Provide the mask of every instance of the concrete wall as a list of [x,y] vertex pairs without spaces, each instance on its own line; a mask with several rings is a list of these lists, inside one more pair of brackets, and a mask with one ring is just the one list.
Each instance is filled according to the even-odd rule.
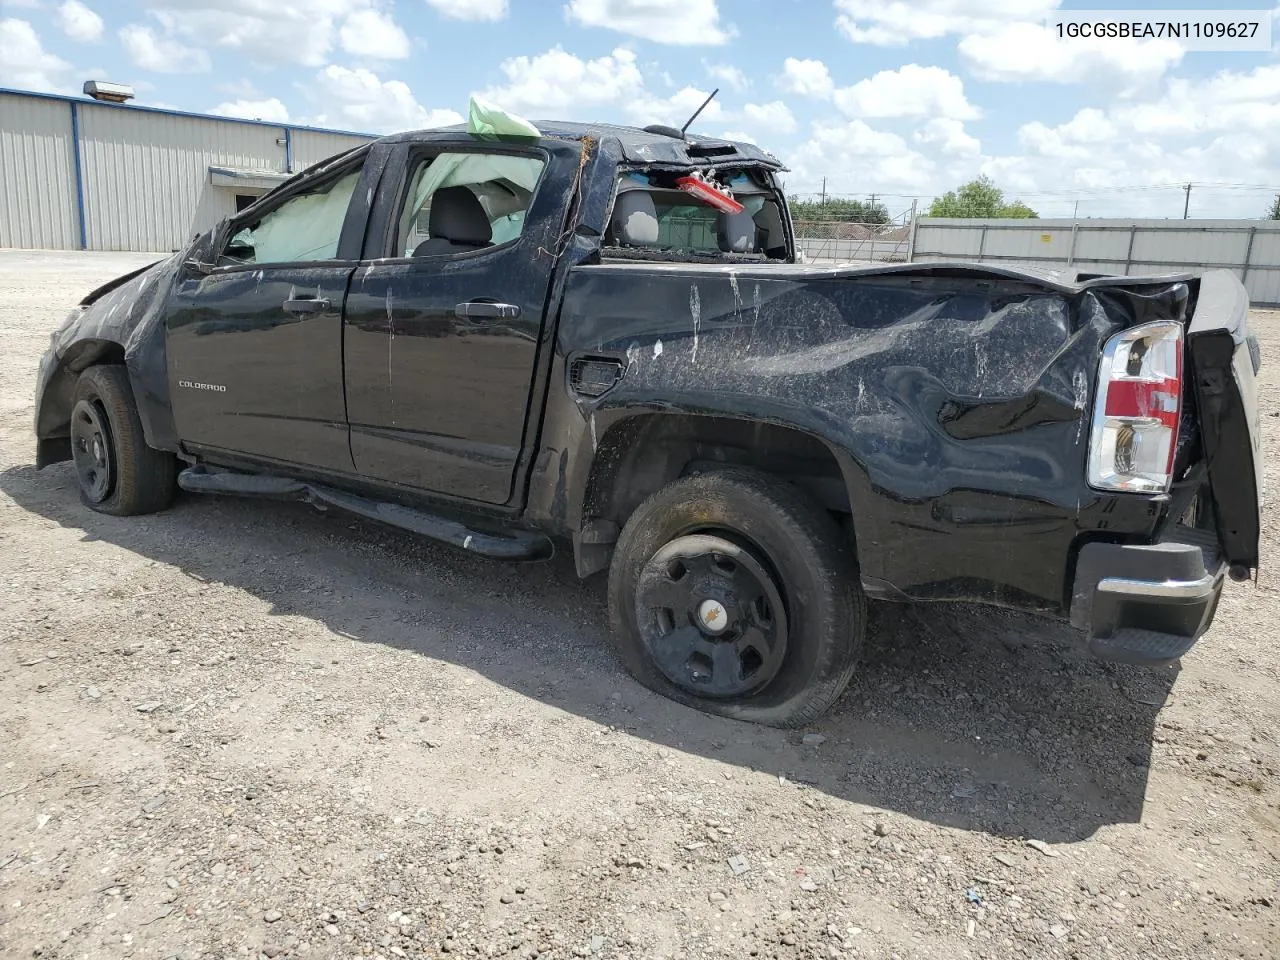
[[972,220],[921,218],[916,223],[912,260],[961,259],[1000,263],[1034,263],[1089,272],[1129,275],[1198,271],[1211,268],[1227,268],[1241,278],[1254,305],[1280,305],[1280,221],[1227,220],[1103,219]]

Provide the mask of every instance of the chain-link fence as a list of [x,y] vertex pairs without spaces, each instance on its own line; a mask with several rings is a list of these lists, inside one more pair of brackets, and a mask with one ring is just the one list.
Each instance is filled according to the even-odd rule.
[[822,260],[838,262],[904,262],[908,259],[910,225],[881,224],[852,222],[810,221],[794,221],[798,248],[808,260]]
[[836,262],[904,262],[908,259],[913,210],[906,210],[894,215],[873,197],[862,199],[828,198],[824,196],[791,196],[789,200],[798,249],[809,260]]

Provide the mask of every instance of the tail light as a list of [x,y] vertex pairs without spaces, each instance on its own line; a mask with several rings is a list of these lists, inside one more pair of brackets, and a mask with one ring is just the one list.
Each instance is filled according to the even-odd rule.
[[1182,384],[1183,326],[1175,321],[1159,321],[1125,330],[1107,340],[1101,362],[1092,425],[1087,481],[1094,488],[1129,492],[1166,493],[1171,484],[1181,408]]

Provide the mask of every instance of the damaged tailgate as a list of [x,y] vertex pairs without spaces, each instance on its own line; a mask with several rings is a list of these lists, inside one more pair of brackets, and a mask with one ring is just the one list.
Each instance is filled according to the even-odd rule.
[[1218,269],[1204,274],[1187,334],[1193,382],[1207,464],[1213,510],[1219,541],[1226,561],[1234,566],[1254,569],[1258,567],[1263,478],[1260,445],[1260,420],[1255,377],[1261,361],[1248,324],[1249,303],[1245,289],[1232,273]]

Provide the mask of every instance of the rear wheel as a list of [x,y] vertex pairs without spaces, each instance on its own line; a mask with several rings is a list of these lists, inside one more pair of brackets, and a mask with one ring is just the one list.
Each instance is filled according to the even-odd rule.
[[652,690],[707,712],[775,726],[799,726],[813,721],[836,701],[853,675],[865,630],[865,608],[850,539],[844,537],[830,515],[791,484],[757,471],[734,469],[683,478],[655,493],[638,508],[621,532],[610,571],[609,595],[615,645],[631,673]]
[[118,516],[143,514],[165,509],[173,500],[176,475],[176,460],[173,455],[147,447],[124,366],[102,365],[88,368],[80,376],[75,392],[70,429],[72,456],[83,501],[95,511]]

